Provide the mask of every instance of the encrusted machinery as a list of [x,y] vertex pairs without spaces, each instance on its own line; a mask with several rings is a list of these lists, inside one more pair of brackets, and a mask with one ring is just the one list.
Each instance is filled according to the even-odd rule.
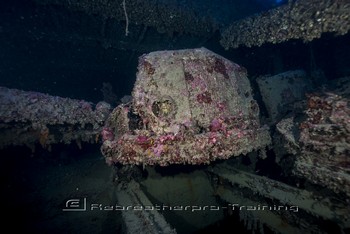
[[[311,183],[323,186],[332,191],[346,197],[349,202],[350,190],[350,178],[349,173],[350,157],[350,120],[349,97],[349,82],[342,82],[341,86],[334,90],[330,91],[319,91],[307,94],[307,100],[302,102],[297,102],[294,111],[279,121],[276,125],[276,132],[273,136],[277,162],[281,164],[280,160],[287,157],[293,161],[292,172],[299,177],[307,179]],[[345,93],[340,91],[345,87]]]
[[320,38],[322,33],[334,33],[337,35],[345,35],[350,29],[350,2],[347,0],[338,1],[320,0],[297,0],[295,1],[290,1],[286,4],[268,11],[260,13],[232,23],[222,34],[221,45],[225,48],[236,48],[242,45],[249,47],[254,46],[260,46],[266,43],[280,43],[292,39],[301,39],[304,41],[312,41],[313,39]]
[[96,143],[100,142],[100,133],[105,122],[111,111],[111,107],[108,103],[102,102],[95,104],[85,101],[59,97],[36,92],[25,91],[0,87],[0,130],[1,134],[0,143],[0,149],[9,145],[18,146],[25,145],[29,147],[34,151],[36,143],[40,143],[43,148],[50,150],[52,144],[56,144],[60,143],[69,144],[73,141],[80,147],[83,142]]
[[298,176],[306,178],[313,183],[326,187],[336,193],[345,194],[350,203],[350,190],[350,105],[349,98],[347,98],[335,93],[328,92],[328,93],[311,94],[308,98],[307,105],[307,119],[300,124],[300,154],[296,156],[295,172]]
[[270,143],[268,128],[260,126],[259,117],[259,107],[253,98],[250,85],[245,68],[238,65],[204,48],[187,50],[154,52],[140,57],[137,78],[132,95],[133,99],[132,103],[118,106],[110,115],[103,130],[103,139],[102,152],[109,163],[116,162],[124,164],[151,165],[159,164],[163,166],[171,164],[207,164],[217,159],[226,159],[232,156],[237,156],[264,147]]
[[[271,121],[275,127],[275,132],[273,136],[273,144],[276,155],[276,162],[280,164],[288,158],[289,162],[289,171],[284,173],[293,173],[299,177],[304,178],[314,184],[321,185],[334,192],[350,197],[350,178],[349,173],[350,157],[350,127],[349,90],[349,78],[346,77],[329,84],[321,89],[307,90],[303,89],[307,84],[305,75],[303,79],[294,72],[288,72],[269,77],[262,77],[258,79],[259,88],[271,117]],[[284,85],[286,81],[289,83],[288,88]],[[278,119],[274,113],[279,113]],[[273,92],[267,92],[273,88]]]

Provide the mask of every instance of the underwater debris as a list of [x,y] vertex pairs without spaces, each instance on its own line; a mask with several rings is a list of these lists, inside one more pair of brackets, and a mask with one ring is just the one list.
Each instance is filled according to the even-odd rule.
[[216,159],[226,159],[232,156],[237,156],[264,147],[269,144],[271,140],[267,127],[261,127],[259,120],[259,109],[255,101],[252,97],[250,84],[245,70],[238,65],[204,48],[173,51],[160,51],[141,56],[139,60],[137,79],[132,93],[133,99],[132,104],[126,105],[121,105],[114,109],[107,121],[105,127],[113,130],[114,140],[104,139],[101,150],[107,161],[125,164],[150,165],[189,164],[207,164]]
[[225,49],[236,48],[242,45],[249,47],[256,46],[260,46],[266,43],[280,43],[292,39],[301,39],[306,42],[311,41],[316,38],[320,38],[322,33],[330,32],[336,35],[345,35],[350,29],[350,1],[309,0],[297,0],[295,1],[288,1],[288,4],[284,5],[239,21],[233,22],[222,34],[221,44]]

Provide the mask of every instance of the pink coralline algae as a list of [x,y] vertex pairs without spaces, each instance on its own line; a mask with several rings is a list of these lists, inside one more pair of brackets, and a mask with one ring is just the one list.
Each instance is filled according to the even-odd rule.
[[208,143],[210,143],[214,144],[218,141],[217,134],[218,133],[213,132],[212,131],[209,135]]
[[210,131],[212,132],[216,132],[220,130],[223,130],[223,127],[222,120],[218,119],[215,119],[211,122],[210,127]]
[[217,105],[218,109],[221,111],[225,111],[227,103],[225,102],[219,102]]
[[152,149],[155,156],[160,157],[164,150],[164,146],[163,144],[159,144],[157,145]]
[[[268,128],[259,125],[259,108],[252,96],[250,84],[242,67],[204,48],[186,50],[153,52],[140,57],[136,82],[132,94],[132,103],[116,107],[104,125],[117,133],[112,141],[104,141],[101,150],[108,162],[143,165],[198,164],[207,164],[217,159],[225,159],[265,147],[271,141]],[[125,113],[126,106],[129,112]]]
[[221,59],[217,58],[215,60],[214,71],[218,72],[216,73],[220,73],[225,77],[223,78],[229,79],[229,75],[227,74],[227,70],[224,63]]
[[104,141],[108,141],[106,140],[110,141],[114,139],[114,134],[112,129],[106,127],[105,126],[102,130],[101,134],[103,142]]
[[197,101],[200,103],[207,103],[207,104],[212,102],[212,99],[210,93],[207,91],[204,92],[197,95]]
[[149,138],[146,136],[139,135],[141,136],[137,136],[136,141],[136,143],[141,145],[144,144],[148,143],[149,142]]
[[175,140],[175,136],[172,134],[168,134],[164,135],[161,135],[159,138],[159,142],[164,143],[168,141],[172,141]]

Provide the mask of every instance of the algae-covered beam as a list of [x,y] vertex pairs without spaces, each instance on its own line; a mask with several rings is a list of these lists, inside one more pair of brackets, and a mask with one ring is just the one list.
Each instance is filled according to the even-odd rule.
[[345,35],[350,29],[350,0],[340,0],[336,1],[328,0],[295,0],[281,6],[232,23],[222,34],[222,38],[220,42],[223,47],[227,49],[232,48],[236,48],[243,45],[249,47],[256,46],[260,46],[266,43],[280,43],[292,39],[301,39],[306,42],[321,37],[322,33],[334,33],[337,35]]
[[109,115],[111,108],[109,104],[102,102],[95,104],[82,100],[78,100],[47,95],[42,93],[25,91],[0,87],[0,148],[12,145],[25,145],[34,150],[35,144],[40,143],[42,147],[50,149],[51,144],[60,143],[68,144],[75,140],[80,148],[82,142],[99,142],[100,133],[104,124],[105,120]]
[[163,215],[159,212],[160,210],[156,204],[152,204],[151,202],[143,192],[140,187],[140,185],[135,181],[133,180],[128,183],[120,183],[118,186],[118,191],[116,194],[118,201],[118,210],[121,210],[124,223],[123,228],[124,228],[123,233],[131,234],[138,233],[143,233],[147,234],[156,233],[160,233],[177,234],[176,230],[171,227],[165,219]]
[[[298,211],[302,210],[316,217],[321,217],[326,220],[336,220],[342,228],[350,228],[349,218],[350,210],[347,202],[337,200],[330,196],[322,197],[313,192],[303,189],[296,188],[281,182],[264,177],[252,174],[236,169],[231,166],[223,164],[225,165],[214,166],[211,170],[212,173],[229,182],[238,189],[248,189],[254,194],[260,195],[262,197],[271,199],[285,206],[298,207]],[[335,205],[334,201],[338,201]]]

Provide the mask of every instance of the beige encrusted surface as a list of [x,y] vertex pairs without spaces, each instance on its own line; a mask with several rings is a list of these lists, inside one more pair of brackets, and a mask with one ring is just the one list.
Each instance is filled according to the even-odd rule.
[[34,151],[36,143],[40,143],[42,147],[51,150],[51,144],[63,143],[68,144],[75,140],[80,148],[82,142],[99,143],[100,132],[111,110],[110,105],[104,102],[100,102],[96,105],[86,101],[47,95],[42,93],[0,87],[0,148],[10,146],[25,145],[29,147]]
[[258,105],[252,97],[250,84],[244,68],[204,48],[187,50],[154,52],[140,57],[137,78],[133,92],[133,100],[132,105],[119,106],[116,117],[107,119],[105,129],[112,137],[103,141],[102,152],[106,157],[108,162],[119,162],[125,164],[157,164],[164,165],[184,163],[193,164],[199,164],[208,163],[218,158],[224,159],[246,153],[265,146],[270,143],[270,136],[267,128],[260,126]]
[[301,39],[305,41],[311,41],[316,38],[320,38],[322,33],[330,32],[339,35],[345,35],[350,29],[350,1],[348,0],[298,0],[294,1],[289,1],[289,3],[273,9],[233,23],[222,33],[221,45],[226,48],[236,48],[242,45],[249,47],[254,46],[260,46],[265,43],[280,43],[292,39]]
[[149,234],[158,233],[162,233],[177,234],[176,230],[171,227],[167,222],[164,217],[151,202],[140,188],[140,185],[136,182],[132,180],[132,181],[126,184],[121,183],[118,187],[118,192],[116,193],[118,201],[118,208],[122,210],[122,214],[125,226],[124,233],[130,234],[139,233]]

